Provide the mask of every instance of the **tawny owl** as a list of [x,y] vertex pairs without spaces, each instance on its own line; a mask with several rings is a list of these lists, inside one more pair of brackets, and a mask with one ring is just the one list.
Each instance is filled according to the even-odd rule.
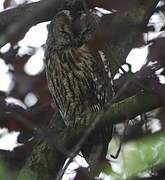
[[[94,38],[95,34],[95,26],[91,19],[85,13],[81,12],[77,15],[73,15],[67,10],[63,10],[56,15],[52,20],[48,28],[48,36],[46,44],[45,61],[48,84],[52,97],[60,112],[67,127],[68,125],[73,127],[80,123],[88,124],[86,115],[88,112],[100,110],[109,100],[111,98],[111,94],[108,85],[110,81],[107,68],[101,58],[95,58],[90,49],[89,48],[88,43]],[[83,149],[85,156],[89,157],[93,153],[98,150],[92,147],[98,147],[99,153],[105,156],[107,149],[108,142],[105,138],[101,133],[94,133],[94,137],[88,140],[87,144],[85,145],[89,147]],[[109,132],[109,136],[110,137],[106,138],[110,140],[111,132]],[[93,155],[93,160],[95,157]]]

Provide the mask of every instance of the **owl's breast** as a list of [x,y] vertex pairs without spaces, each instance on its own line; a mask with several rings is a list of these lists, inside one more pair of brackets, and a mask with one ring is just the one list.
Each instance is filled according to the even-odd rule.
[[63,117],[64,117],[65,121],[68,119],[79,116],[85,111],[94,110],[99,110],[103,103],[105,95],[105,89],[103,86],[103,82],[106,80],[102,78],[100,82],[97,81],[101,79],[97,74],[94,67],[96,63],[94,58],[86,46],[83,46],[79,48],[70,48],[60,52],[55,51],[51,57],[50,56],[46,63],[48,83],[50,91],[56,104],[59,108]]

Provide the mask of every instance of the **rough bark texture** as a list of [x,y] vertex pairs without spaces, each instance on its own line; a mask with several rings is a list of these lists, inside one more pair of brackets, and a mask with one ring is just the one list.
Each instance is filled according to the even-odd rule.
[[[52,133],[51,137],[54,136],[54,141],[48,141],[48,139],[37,143],[31,156],[26,163],[21,172],[19,176],[18,180],[25,179],[25,176],[27,179],[42,180],[53,179],[57,174],[62,167],[65,160],[66,160],[66,156],[59,151],[56,147],[63,147],[69,150],[71,150],[77,143],[84,133],[86,129],[86,126],[77,127],[77,129],[73,129],[68,131],[64,129],[61,119],[60,115],[52,117],[51,127]],[[165,102],[162,102],[158,96],[154,94],[145,94],[141,93],[141,94],[128,98],[120,102],[113,104],[111,108],[106,108],[106,110],[103,110],[96,114],[91,114],[91,124],[93,120],[99,115],[100,120],[98,124],[100,128],[113,122],[116,123],[121,122],[127,119],[131,119],[143,113],[165,105]]]
[[[86,129],[86,127],[78,127],[69,131],[64,128],[60,115],[56,114],[52,119],[47,131],[51,131],[51,137],[46,137],[37,142],[31,155],[22,169],[18,178],[20,180],[25,179],[44,180],[53,179],[61,168],[66,158],[65,153],[61,153],[59,146],[68,149],[72,149],[76,144]],[[140,25],[146,25],[153,10],[159,1],[157,0],[137,0],[137,8],[124,15],[116,15],[113,19],[113,27],[117,28],[117,32],[122,36],[112,39],[105,48],[105,54],[110,60],[114,75],[118,69],[119,66],[125,63],[125,60],[130,50],[137,45],[138,39],[141,34],[141,31],[130,26],[137,24]],[[66,8],[66,3],[64,6],[63,1],[59,0],[50,1],[43,1],[26,5],[0,13],[0,32],[5,34],[0,36],[1,46],[10,40],[12,36],[16,35],[19,32],[25,33],[28,29],[30,27],[38,23],[49,20],[60,10]],[[155,94],[140,94],[111,105],[113,106],[99,112],[99,119],[100,117],[99,125],[104,126],[113,123],[111,122],[117,123],[137,116],[138,115],[156,108],[165,105]],[[91,121],[95,118],[97,114],[91,114]],[[13,21],[18,23],[8,26]],[[54,141],[52,141],[52,137],[54,137]],[[51,142],[48,140],[51,139]]]
[[[51,20],[57,12],[58,12],[64,9],[80,9],[81,7],[81,0],[76,0],[72,1],[66,0],[67,1],[61,0],[41,0],[41,1],[29,4],[21,5],[16,8],[8,10],[5,11],[0,13],[0,35],[1,33],[0,40],[0,47],[1,47],[14,38],[21,35],[22,37],[29,29],[29,28],[39,23]],[[89,1],[89,5],[92,6],[92,1]]]
[[30,158],[27,160],[26,164],[22,170],[18,179],[44,179],[42,180],[54,179],[55,175],[56,175],[58,170],[62,167],[65,161],[66,157],[66,156],[61,153],[56,147],[57,142],[59,137],[61,142],[63,142],[64,134],[64,126],[63,122],[59,113],[56,113],[52,118],[52,120],[48,128],[49,128],[48,131],[50,132],[46,132],[47,136],[48,137],[42,138],[46,140],[39,140],[36,144]]

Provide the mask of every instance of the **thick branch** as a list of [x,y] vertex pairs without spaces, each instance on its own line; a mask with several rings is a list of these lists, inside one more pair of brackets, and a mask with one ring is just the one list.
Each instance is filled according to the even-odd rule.
[[[5,11],[0,13],[0,34],[4,33],[4,35],[0,37],[0,46],[2,46],[9,41],[14,37],[24,33],[32,26],[42,22],[51,20],[54,15],[58,12],[63,9],[72,9],[76,10],[81,8],[81,0],[72,0],[74,1],[66,0],[43,0],[38,2],[19,6],[16,8],[8,10]],[[151,14],[151,9],[153,9],[159,1],[160,0],[148,0],[142,3],[141,0],[138,0],[138,5],[140,4],[139,8],[135,8],[135,13],[129,12],[134,15],[132,17],[131,15],[132,21],[136,22],[138,17],[138,23],[147,22]],[[118,19],[120,22],[125,21],[126,18],[130,19],[130,18],[128,14],[127,15],[116,17],[114,21],[115,23],[120,24],[120,28],[123,29],[121,26],[121,23],[118,23]],[[89,7],[93,7],[95,2],[94,0],[88,0],[87,2]],[[144,20],[144,16],[146,15],[147,13],[147,15]],[[118,58],[119,63],[120,62],[120,58]],[[130,51],[130,47],[129,50],[126,54]],[[124,18],[123,20],[120,18]],[[135,32],[135,36],[137,35]],[[125,37],[125,33],[123,37]],[[114,49],[116,46],[115,44]]]
[[[165,102],[161,100],[161,99],[158,95],[149,93],[140,93],[136,95],[128,98],[119,102],[115,103],[110,107],[107,108],[107,107],[100,111],[96,113],[92,113],[91,116],[91,124],[93,121],[93,119],[99,115],[100,121],[99,119],[98,125],[101,129],[101,127],[103,128],[108,125],[112,126],[110,125],[113,123],[119,123],[125,120],[132,119],[139,115],[152,110],[154,109],[165,105]],[[83,132],[85,131],[84,127],[79,127],[78,129]]]
[[106,57],[109,61],[112,75],[114,77],[116,73],[121,65],[125,64],[126,60],[126,58],[132,48],[143,45],[143,29],[148,23],[153,11],[156,7],[159,2],[159,0],[147,0],[142,2],[141,0],[137,0],[137,6],[134,8],[128,11],[123,13],[124,12],[118,13],[112,18],[110,23],[112,28],[111,30],[113,34],[112,33],[112,37],[107,43],[104,49],[104,53]]
[[[82,126],[75,129],[69,130],[69,132],[65,130],[63,126],[61,117],[59,115],[54,117],[51,124],[51,128],[54,133],[52,136],[54,139],[50,138],[50,141],[46,140],[37,144],[31,156],[27,162],[25,167],[22,170],[20,174],[19,179],[26,176],[30,176],[29,179],[34,179],[40,180],[40,179],[44,180],[51,179],[56,175],[61,168],[66,158],[67,157],[58,150],[57,151],[57,146],[63,147],[63,152],[65,148],[66,149],[70,149],[74,147],[86,131],[87,127],[86,126]],[[157,95],[153,94],[144,94],[142,93],[135,96],[126,99],[120,102],[113,104],[112,107],[108,108],[97,113],[93,113],[91,116],[91,123],[98,114],[100,118],[99,124],[99,128],[104,127],[113,122],[116,123],[129,119],[133,118],[143,113],[165,105]]]
[[[0,13],[0,33],[2,33],[6,28],[7,27],[15,21],[18,21],[19,24],[22,24],[22,27],[26,28],[26,26],[30,27],[39,23],[51,20],[54,15],[59,11],[63,9],[72,9],[81,8],[81,0],[41,0],[41,1],[28,4],[24,4],[12,9],[7,10]],[[88,3],[88,4],[91,8],[92,4],[92,0],[90,0]],[[19,32],[23,31],[22,30],[21,27],[18,28]]]
[[[0,13],[0,34],[4,33],[0,37],[0,45],[1,47],[14,38],[19,35],[19,36],[26,33],[29,28],[37,24],[42,22],[51,20],[54,15],[58,12],[64,9],[77,9],[81,8],[81,0],[76,0],[72,1],[66,0],[41,0],[41,1],[29,4],[19,6],[16,8],[11,9]],[[92,1],[92,0],[88,3],[91,7]]]
[[18,6],[17,8],[11,9],[0,13],[0,31],[1,35],[3,33],[0,38],[0,42],[1,46],[2,46],[16,36],[16,37],[20,35],[20,34],[24,34],[31,26],[36,25],[36,24],[41,22],[50,20],[52,16],[58,12],[58,10],[63,2],[63,1],[58,0],[54,1],[52,0],[44,1],[45,0],[38,2],[25,5]]
[[[42,180],[52,179],[58,172],[61,168],[66,158],[66,149],[70,150],[78,143],[80,139],[86,131],[87,127],[85,126],[80,126],[76,128],[66,131],[56,122],[58,121],[63,122],[59,115],[57,119],[53,119],[51,125],[48,129],[52,129],[55,142],[52,141],[52,138],[50,138],[52,142],[49,141],[47,137],[43,142],[38,143],[35,148],[22,171],[21,171],[19,179],[23,179],[24,176],[30,176],[29,179],[44,179]],[[116,123],[135,117],[140,114],[158,107],[165,105],[156,95],[152,94],[139,94],[139,95],[126,99],[118,103],[113,104],[111,108],[107,108],[97,113],[91,114],[91,122],[97,117],[99,116],[100,121],[98,122],[99,128],[109,125],[113,122]],[[133,27],[131,30],[120,35],[124,36],[118,41],[112,40],[112,41],[106,51],[108,59],[110,56],[110,61],[114,62],[114,64],[117,59],[119,65],[123,64],[128,53],[133,46],[136,40],[137,43],[137,35],[139,34],[139,30],[136,31]],[[121,16],[113,19],[113,24],[118,24],[119,29],[126,23],[130,20],[132,23],[133,21],[144,22],[146,13],[143,12],[149,13],[155,7],[157,0],[150,0],[140,1],[137,2],[142,2],[146,5],[140,7],[143,15],[138,15],[133,20],[131,16],[124,19]],[[56,148],[62,145],[64,147],[62,153]],[[116,74],[117,66],[113,64],[114,70],[113,74]],[[56,6],[56,11],[62,10]],[[57,132],[57,127],[60,128]],[[141,12],[139,10],[137,14]],[[110,52],[110,55],[107,53]],[[53,124],[53,128],[51,127]]]
[[104,115],[103,115],[105,123],[109,124],[112,120],[114,123],[118,123],[124,120],[128,119],[132,119],[141,114],[152,110],[161,106],[165,106],[165,102],[161,100],[161,99],[158,95],[154,94],[144,93],[139,93],[139,94],[126,99],[117,103],[113,104],[111,108],[104,112]]

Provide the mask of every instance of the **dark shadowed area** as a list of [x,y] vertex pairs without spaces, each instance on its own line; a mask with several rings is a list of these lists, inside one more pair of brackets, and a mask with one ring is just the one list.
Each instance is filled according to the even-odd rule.
[[[95,177],[91,171],[91,169],[101,172],[100,179],[117,179],[121,178],[146,179],[157,179],[164,180],[165,174],[165,99],[165,0],[159,0],[145,1],[139,0],[92,0],[88,1],[78,0],[43,0],[35,2],[31,0],[3,0],[0,4],[0,120],[0,143],[6,141],[4,144],[0,144],[0,179],[19,179],[24,178],[37,180],[62,179],[67,179],[70,177],[75,180],[94,179]],[[59,10],[68,9],[74,14],[78,13],[80,10],[89,15],[88,21],[94,24],[95,28],[95,33],[92,39],[86,44],[96,57],[106,60],[111,72],[109,72],[112,80],[111,85],[114,92],[111,100],[100,111],[90,113],[88,126],[79,125],[73,129],[65,126],[56,106],[53,101],[49,91],[44,65],[44,53],[46,48],[45,44],[47,37],[47,26],[51,20]],[[87,168],[85,163],[82,161],[80,152],[91,133],[96,127],[102,129],[113,124],[113,129],[112,138],[109,144],[106,162],[102,162],[95,167],[91,167]],[[15,132],[19,134],[16,139],[17,143],[13,143],[7,136]],[[73,25],[76,33],[78,34],[80,30],[80,22],[75,20]]]

